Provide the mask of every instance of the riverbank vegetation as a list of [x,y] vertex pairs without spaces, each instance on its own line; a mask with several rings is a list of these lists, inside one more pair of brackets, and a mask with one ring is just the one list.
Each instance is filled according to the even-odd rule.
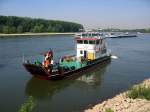
[[147,87],[147,88],[144,86],[139,85],[139,86],[132,87],[127,93],[127,97],[134,99],[138,98],[150,100],[150,87]]
[[105,111],[106,112],[112,112],[114,111],[110,108],[106,108]]
[[81,24],[70,22],[55,20],[51,20],[39,19],[24,17],[8,16],[0,16],[0,33],[7,33],[5,34],[13,33],[26,33],[24,32],[32,33],[36,33],[53,32],[77,32],[81,29],[83,29],[83,26]]
[[19,112],[32,112],[34,107],[35,107],[35,104],[32,96],[29,96],[27,100],[24,104],[23,103],[18,111]]
[[145,80],[142,83],[132,86],[129,90],[119,94],[112,98],[104,101],[98,104],[93,107],[86,110],[84,111],[87,112],[150,112],[150,78]]

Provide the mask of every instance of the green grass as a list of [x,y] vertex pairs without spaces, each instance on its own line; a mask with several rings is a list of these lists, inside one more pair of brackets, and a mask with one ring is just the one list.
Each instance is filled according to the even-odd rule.
[[150,100],[150,87],[148,88],[144,88],[146,87],[139,85],[141,86],[135,86],[130,89],[127,93],[127,97],[134,99],[139,98]]
[[33,97],[31,96],[29,96],[27,100],[23,105],[22,103],[20,110],[19,108],[18,112],[32,112],[33,109],[35,105],[34,100],[33,102]]
[[112,112],[114,111],[110,108],[106,108],[105,111],[106,112]]

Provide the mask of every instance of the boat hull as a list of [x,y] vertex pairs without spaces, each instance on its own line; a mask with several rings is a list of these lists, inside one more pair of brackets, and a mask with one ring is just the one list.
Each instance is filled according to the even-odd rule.
[[137,35],[119,35],[115,37],[109,37],[112,38],[128,38],[133,37],[137,37]]
[[36,77],[49,80],[60,79],[70,77],[78,74],[79,73],[85,72],[89,69],[95,67],[97,64],[102,63],[108,61],[110,61],[111,57],[112,56],[104,56],[106,57],[99,58],[92,61],[89,61],[89,64],[86,66],[75,70],[71,70],[63,73],[59,73],[53,74],[53,75],[48,72],[44,67],[35,65],[33,64],[28,64],[24,63],[23,65],[29,73]]

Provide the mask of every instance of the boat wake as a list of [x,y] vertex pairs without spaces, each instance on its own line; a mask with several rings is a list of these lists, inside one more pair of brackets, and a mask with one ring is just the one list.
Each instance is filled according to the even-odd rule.
[[118,57],[114,55],[112,55],[111,58],[114,59],[118,59]]

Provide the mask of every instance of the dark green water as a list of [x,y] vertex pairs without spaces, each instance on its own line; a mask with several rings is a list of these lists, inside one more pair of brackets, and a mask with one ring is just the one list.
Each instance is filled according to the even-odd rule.
[[34,112],[73,112],[80,111],[86,108],[91,105],[102,101],[115,95],[116,94],[125,90],[132,85],[137,83],[145,79],[150,77],[150,34],[145,34],[135,38],[111,39],[107,39],[108,45],[111,49],[113,54],[117,55],[120,58],[116,59],[112,59],[111,62],[99,65],[93,70],[89,71],[81,76],[72,77],[71,79],[67,79],[58,81],[49,81],[41,80],[36,78],[32,78],[30,74],[23,68],[22,63],[22,55],[24,54],[26,58],[32,59],[33,57],[40,58],[40,53],[47,51],[48,48],[52,48],[55,54],[54,54],[56,61],[62,55],[75,53],[75,46],[73,36],[66,35],[48,36],[36,36],[14,37],[0,38],[0,94],[0,112],[16,112],[26,100],[29,96],[33,96],[35,104]]

